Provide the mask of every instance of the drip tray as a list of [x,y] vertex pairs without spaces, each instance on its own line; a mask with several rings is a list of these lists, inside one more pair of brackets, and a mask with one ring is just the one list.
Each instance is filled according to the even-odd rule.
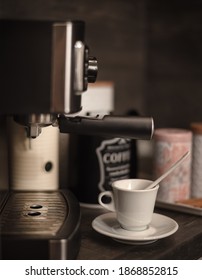
[[25,192],[18,191],[0,195],[0,241],[1,245],[0,258],[3,259],[72,259],[76,258],[80,244],[80,234],[79,230],[80,222],[80,211],[79,204],[71,192],[70,191],[59,191],[49,191],[33,192],[29,191]]

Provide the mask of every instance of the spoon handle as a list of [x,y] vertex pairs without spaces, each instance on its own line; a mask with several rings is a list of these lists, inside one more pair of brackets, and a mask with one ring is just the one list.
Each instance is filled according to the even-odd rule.
[[151,184],[147,187],[146,188],[146,189],[150,189],[154,187],[166,177],[176,168],[190,155],[190,152],[189,151],[187,152],[177,161],[163,174]]

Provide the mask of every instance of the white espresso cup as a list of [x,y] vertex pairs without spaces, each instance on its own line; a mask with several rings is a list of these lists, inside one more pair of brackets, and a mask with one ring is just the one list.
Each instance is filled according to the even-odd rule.
[[[122,180],[114,181],[112,184],[112,191],[105,191],[100,193],[98,197],[99,204],[108,210],[116,212],[116,216],[119,223],[121,227],[127,230],[134,231],[142,231],[148,228],[152,220],[155,203],[159,185],[158,185],[151,189],[145,189],[152,181],[141,179],[124,179]],[[103,202],[103,196],[108,197],[112,200],[108,203]]]

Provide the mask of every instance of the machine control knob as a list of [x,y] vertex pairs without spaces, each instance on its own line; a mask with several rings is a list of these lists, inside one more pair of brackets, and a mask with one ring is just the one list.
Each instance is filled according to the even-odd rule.
[[74,50],[75,68],[74,89],[77,93],[81,93],[86,90],[87,90],[88,84],[89,83],[93,83],[96,81],[98,69],[98,65],[97,60],[95,57],[89,56],[89,49],[87,46],[86,47],[82,41],[78,41],[75,43]]
[[85,90],[87,90],[88,84],[89,83],[94,83],[96,81],[98,70],[98,63],[96,58],[92,56],[89,55],[89,50],[88,46],[85,46],[84,63],[84,72],[85,78],[84,76],[85,86]]
[[88,82],[90,83],[94,83],[96,81],[98,70],[98,63],[96,58],[91,56],[89,56],[88,61],[88,65],[87,74]]

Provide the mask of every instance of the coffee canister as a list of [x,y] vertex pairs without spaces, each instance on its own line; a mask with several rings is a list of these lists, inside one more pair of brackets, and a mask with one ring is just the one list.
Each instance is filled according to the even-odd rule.
[[192,157],[192,180],[191,191],[191,195],[193,198],[197,198],[202,197],[202,123],[198,122],[191,124],[191,129],[193,133],[193,143],[192,150],[193,148]]
[[[101,191],[110,190],[113,181],[121,179],[130,178],[133,169],[131,163],[134,158],[132,155],[134,149],[132,147],[133,143],[130,139],[120,138],[113,138],[97,135],[70,135],[70,145],[69,154],[70,158],[69,181],[69,186],[76,196],[82,205],[93,207],[99,207],[98,200],[98,196]],[[101,115],[107,115],[112,114],[114,107],[114,86],[113,82],[107,81],[108,82],[103,81],[90,86],[87,92],[83,93],[82,100],[82,104],[83,108],[80,115],[88,116],[92,118],[98,114]]]
[[[174,128],[161,128],[155,130],[153,140],[154,138],[154,177],[153,179],[157,178],[165,172],[184,154],[188,151],[192,151],[192,133],[190,130]],[[175,202],[181,200],[187,199],[190,197],[191,181],[191,155],[186,160],[169,175],[160,183],[160,187],[158,193],[157,199],[160,201],[169,202]]]

